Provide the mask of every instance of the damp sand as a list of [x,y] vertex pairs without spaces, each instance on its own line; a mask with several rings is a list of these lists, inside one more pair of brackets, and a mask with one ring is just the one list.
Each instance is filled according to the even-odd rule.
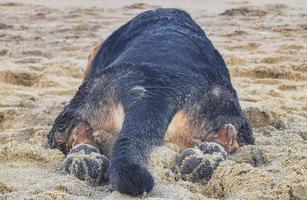
[[256,141],[256,146],[246,146],[230,157],[217,168],[212,178],[207,185],[189,182],[180,179],[170,170],[179,152],[175,145],[170,144],[157,148],[151,155],[149,167],[156,180],[156,185],[153,191],[140,198],[145,199],[307,199],[307,56],[307,6],[305,1],[273,1],[269,4],[265,1],[232,0],[214,1],[191,1],[183,3],[179,1],[144,1],[140,3],[133,1],[87,1],[83,0],[54,2],[38,0],[22,1],[12,1],[0,0],[0,199],[129,199],[130,197],[111,191],[108,186],[92,187],[65,173],[63,169],[63,155],[60,151],[46,148],[46,136],[56,116],[75,93],[82,80],[88,54],[94,46],[98,44],[121,25],[142,11],[159,7],[177,7],[186,9],[205,31],[224,58],[229,68],[234,86],[237,90],[243,110],[253,122]]

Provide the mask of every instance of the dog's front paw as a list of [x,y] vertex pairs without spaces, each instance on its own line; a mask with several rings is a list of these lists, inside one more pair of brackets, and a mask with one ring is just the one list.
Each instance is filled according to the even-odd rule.
[[70,174],[72,174],[81,180],[84,180],[95,186],[100,185],[107,183],[108,179],[108,175],[109,159],[103,155],[100,154],[98,149],[90,145],[84,144],[80,144],[71,149],[71,150],[64,162],[65,170]]
[[199,181],[206,182],[210,179],[213,173],[214,169],[214,164],[211,160],[204,156],[204,155],[199,149],[193,148],[187,148],[189,149],[185,149],[177,159],[177,170],[178,170],[180,174],[182,179],[195,182]]
[[180,173],[182,179],[191,181],[196,182],[201,182],[206,183],[210,180],[215,168],[217,167],[220,162],[225,160],[227,154],[223,147],[215,143],[207,142],[203,142],[198,147],[185,149],[179,156],[176,163],[176,171]]
[[110,169],[110,177],[109,175],[110,182],[113,188],[119,191],[119,192],[131,195],[138,195],[151,191],[154,185],[154,180],[152,176],[145,167],[138,164],[135,164],[123,159],[124,160],[116,160],[113,165],[112,163]]

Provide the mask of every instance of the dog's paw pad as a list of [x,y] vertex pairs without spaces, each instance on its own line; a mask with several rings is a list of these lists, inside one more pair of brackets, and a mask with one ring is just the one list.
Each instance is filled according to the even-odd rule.
[[204,142],[200,144],[199,144],[198,148],[205,154],[218,154],[222,156],[224,159],[227,155],[227,153],[224,148],[220,145],[216,143],[212,142]]
[[195,152],[197,153],[187,156],[180,162],[178,162],[179,165],[177,166],[179,169],[181,175],[181,179],[195,182],[207,182],[211,177],[215,168],[213,161],[199,154],[199,152]]
[[192,177],[194,181],[203,180],[207,181],[206,182],[210,180],[215,168],[214,167],[209,160],[203,159],[202,161],[195,170],[194,174],[193,172],[193,177]]
[[77,177],[78,179],[83,180],[84,180],[95,186],[105,184],[108,180],[108,175],[109,159],[103,155],[99,154],[100,153],[92,152],[87,154],[83,151],[79,151],[81,152],[70,153],[67,157],[64,162],[65,169],[68,173],[73,175]]
[[210,179],[213,173],[215,168],[217,167],[220,162],[225,160],[227,153],[221,145],[211,142],[203,142],[198,147],[185,149],[177,158],[176,163],[175,171],[180,174],[181,178],[185,180],[196,182],[200,182],[207,183]]
[[185,175],[186,174],[188,174],[193,173],[193,172],[202,161],[202,158],[194,157],[193,156],[188,158],[182,163],[181,168],[181,173]]
[[196,154],[196,152],[194,148],[188,148],[183,151],[181,153],[177,158],[177,162],[176,160],[177,165],[179,165],[188,157],[192,155]]
[[213,173],[215,167],[214,160],[213,160],[207,157],[209,156],[205,154],[197,148],[188,148],[183,151],[178,157],[176,163],[177,164],[176,169],[179,174],[180,174],[182,179],[195,182],[207,182],[211,177]]
[[74,153],[78,153],[83,151],[85,154],[89,154],[93,152],[95,153],[99,153],[99,150],[95,147],[91,145],[85,144],[79,144],[75,146],[70,150],[69,154],[70,152],[70,154]]

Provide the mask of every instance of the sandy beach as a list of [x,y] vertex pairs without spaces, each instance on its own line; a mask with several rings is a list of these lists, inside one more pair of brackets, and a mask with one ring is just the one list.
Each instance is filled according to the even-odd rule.
[[92,187],[85,182],[65,173],[63,166],[64,155],[58,150],[48,148],[46,136],[55,118],[72,97],[81,83],[89,52],[97,45],[104,41],[112,32],[142,11],[163,7],[173,7],[185,9],[202,28],[223,57],[230,71],[233,84],[238,93],[243,110],[252,122],[256,145],[243,147],[219,165],[208,184],[194,183],[183,180],[171,171],[179,152],[178,147],[173,144],[167,144],[154,150],[151,155],[149,167],[156,180],[155,190],[137,199],[185,199],[247,199],[251,200],[262,199],[307,200],[307,9],[307,2],[302,0],[289,1],[277,0],[272,1],[230,0],[208,1],[210,0],[174,1],[128,1],[78,0],[74,1],[16,0],[17,1],[0,0],[0,199],[133,199],[128,196],[110,190],[109,186]]

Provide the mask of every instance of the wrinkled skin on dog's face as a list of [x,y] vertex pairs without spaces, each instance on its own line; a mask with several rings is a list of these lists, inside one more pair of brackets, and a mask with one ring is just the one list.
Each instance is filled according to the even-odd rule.
[[106,173],[110,183],[114,189],[127,194],[134,195],[150,191],[154,185],[154,179],[146,168],[148,154],[153,147],[161,145],[166,141],[175,143],[183,149],[199,144],[206,141],[215,143],[221,146],[229,153],[235,152],[241,145],[254,143],[251,126],[249,122],[242,112],[236,92],[232,86],[228,70],[221,56],[208,39],[205,34],[185,11],[174,9],[158,9],[142,13],[118,29],[93,51],[89,58],[84,80],[77,93],[56,119],[48,137],[50,146],[61,150],[66,154],[78,144],[88,144],[110,159],[110,165],[107,171],[100,173]]

